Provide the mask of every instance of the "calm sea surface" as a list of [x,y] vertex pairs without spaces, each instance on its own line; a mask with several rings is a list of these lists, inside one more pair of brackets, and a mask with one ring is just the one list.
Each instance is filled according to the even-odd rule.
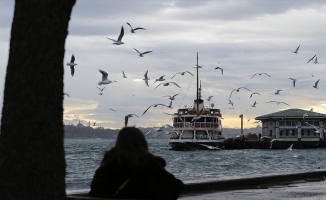
[[[311,149],[299,150],[295,149],[291,151],[279,150],[231,150],[209,151],[190,151],[186,152],[178,151],[171,151],[167,139],[148,139],[150,151],[154,154],[163,157],[167,163],[167,170],[186,183],[209,180],[220,180],[244,177],[277,174],[282,174],[315,170],[319,167],[325,170],[326,162],[326,149]],[[111,148],[115,144],[115,139],[65,139],[66,165],[66,183],[67,193],[77,193],[89,191],[91,181],[95,171],[98,167],[105,151]],[[295,157],[300,154],[304,155],[306,159]]]

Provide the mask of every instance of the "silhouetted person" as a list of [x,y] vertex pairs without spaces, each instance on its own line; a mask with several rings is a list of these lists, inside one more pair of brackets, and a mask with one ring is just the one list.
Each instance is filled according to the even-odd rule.
[[184,186],[182,182],[164,169],[166,163],[164,159],[160,157],[152,155],[148,150],[148,144],[142,132],[138,129],[134,127],[124,127],[119,133],[114,147],[106,152],[100,166],[96,171],[91,184],[91,190],[89,195],[93,197],[112,198],[137,199],[159,199],[170,200],[178,198]]

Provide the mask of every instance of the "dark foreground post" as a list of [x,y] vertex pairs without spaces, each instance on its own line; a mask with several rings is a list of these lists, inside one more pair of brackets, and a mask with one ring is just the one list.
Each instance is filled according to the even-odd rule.
[[68,24],[75,0],[16,0],[11,33],[9,56],[5,85],[1,125],[0,148],[0,199],[6,200],[15,199],[32,199],[36,200],[65,199],[65,163],[63,143],[63,123],[62,119],[63,113],[63,64],[65,40],[68,33]]

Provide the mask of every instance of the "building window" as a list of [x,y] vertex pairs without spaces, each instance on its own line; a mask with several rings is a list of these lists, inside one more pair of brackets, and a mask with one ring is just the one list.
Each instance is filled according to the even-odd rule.
[[279,133],[280,135],[281,137],[283,132],[281,129]]
[[302,130],[302,134],[300,135],[304,136],[304,130]]
[[286,136],[290,135],[289,134],[289,130],[286,130]]
[[292,136],[295,136],[295,130],[292,130]]
[[307,135],[310,136],[310,130],[307,130]]
[[315,126],[319,126],[319,121],[313,121],[313,125]]
[[270,136],[272,136],[272,130],[270,130]]
[[291,121],[286,121],[286,126],[292,126]]
[[285,126],[285,121],[280,121],[279,124],[279,126]]

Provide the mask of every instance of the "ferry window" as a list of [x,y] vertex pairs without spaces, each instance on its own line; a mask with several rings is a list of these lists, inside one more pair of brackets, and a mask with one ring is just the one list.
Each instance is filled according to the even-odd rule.
[[292,130],[292,136],[296,135],[295,134],[295,130]]
[[290,135],[289,134],[289,130],[286,130],[286,136]]
[[304,131],[302,131],[302,136],[304,136]]
[[307,135],[310,136],[310,130],[307,130]]
[[286,126],[291,126],[291,121],[286,121]]
[[280,121],[279,124],[279,126],[285,126],[285,121]]
[[192,118],[193,117],[186,117],[185,120],[185,122],[191,122]]
[[281,137],[283,133],[283,130],[280,130],[279,133]]
[[213,122],[213,118],[209,117],[207,117],[206,120],[206,122]]
[[196,121],[198,122],[205,122],[205,118],[203,117],[201,117],[201,118]]
[[319,121],[314,121],[313,124],[315,126],[319,126]]

